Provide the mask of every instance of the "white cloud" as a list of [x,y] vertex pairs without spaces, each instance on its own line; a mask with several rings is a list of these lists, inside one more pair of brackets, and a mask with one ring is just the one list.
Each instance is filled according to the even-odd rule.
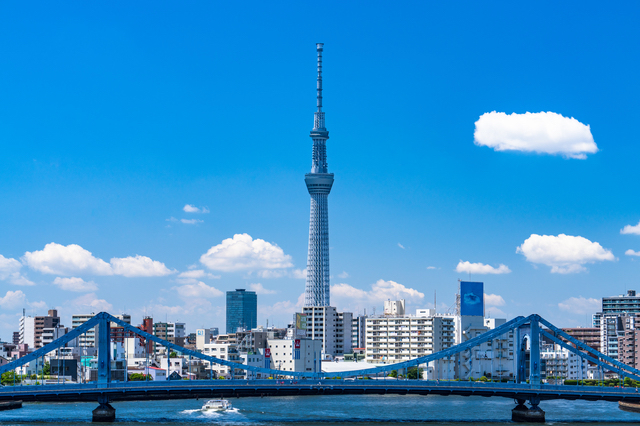
[[397,246],[402,249],[406,249],[405,248],[401,243],[397,243]]
[[15,285],[24,286],[30,286],[35,284],[27,278],[19,272],[23,265],[18,260],[11,258],[6,258],[0,254],[0,280],[6,280]]
[[203,207],[199,208],[195,206],[188,204],[186,204],[183,208],[184,211],[188,213],[209,213],[210,211],[207,207]]
[[593,139],[589,125],[585,125],[573,118],[564,117],[559,114],[551,112],[516,114],[508,114],[493,111],[493,112],[483,114],[475,124],[474,143],[479,146],[487,146],[497,151],[517,151],[543,153],[555,155],[559,154],[567,158],[586,159],[586,155],[598,152],[598,148]]
[[505,318],[507,317],[506,313],[500,309],[494,306],[489,306],[485,308],[485,314],[487,317],[500,318],[500,317]]
[[625,252],[625,255],[632,256],[640,256],[640,251],[635,251],[631,249],[630,249]]
[[258,310],[259,314],[267,318],[271,317],[275,314],[282,315],[290,315],[297,312],[301,312],[304,302],[304,293],[301,293],[296,302],[296,303],[289,301],[279,301],[272,305],[259,305]]
[[349,274],[345,271],[341,272],[343,273],[338,274],[338,278],[345,279],[349,277]]
[[0,279],[5,280],[13,274],[17,272],[21,269],[22,265],[18,260],[11,258],[6,258],[2,255],[0,255]]
[[181,219],[181,222],[184,224],[189,224],[193,225],[196,224],[205,222],[203,220],[195,219]]
[[52,242],[46,245],[42,251],[26,252],[22,259],[25,264],[31,268],[45,274],[66,275],[76,275],[82,273],[94,275],[112,275],[113,272],[110,265],[101,259],[94,257],[92,253],[75,244],[71,244],[67,246],[60,245]]
[[34,302],[29,302],[28,304],[31,308],[38,309],[44,309],[49,305],[44,301],[38,301]]
[[505,264],[501,264],[496,268],[486,264],[478,263],[471,263],[468,261],[464,261],[460,260],[456,268],[456,272],[462,273],[479,274],[506,274],[512,272]]
[[6,310],[13,310],[17,309],[26,304],[26,295],[20,290],[15,291],[7,291],[4,297],[0,297],[0,307]]
[[181,297],[186,299],[197,298],[208,298],[219,297],[225,294],[221,291],[200,281],[194,284],[188,284],[180,286],[174,287],[172,289],[176,290]]
[[149,257],[137,255],[134,257],[130,256],[125,258],[112,258],[110,261],[113,269],[113,273],[127,277],[153,277],[170,275],[178,271],[173,270],[169,270],[164,263],[150,259]]
[[[381,306],[385,301],[389,299],[393,300],[406,299],[408,303],[416,303],[421,302],[424,298],[424,294],[414,289],[406,287],[402,284],[392,281],[386,281],[382,279],[371,285],[371,290],[368,291],[356,288],[348,284],[343,283],[332,285],[331,290],[332,304],[335,306],[341,305],[345,305],[352,309],[361,306]],[[333,303],[335,301],[339,303]]]
[[484,293],[484,299],[485,305],[490,306],[503,306],[505,305],[505,301],[502,297],[502,296],[494,294],[488,294]]
[[602,306],[601,304],[601,300],[593,298],[585,298],[581,296],[577,297],[572,297],[564,301],[559,303],[558,306],[560,309],[574,314],[578,314],[582,315],[587,314],[592,314],[596,312],[601,311]]
[[220,275],[216,275],[208,273],[203,270],[197,270],[192,269],[179,274],[176,280],[178,282],[186,284],[192,284],[197,283],[199,279],[205,278],[216,279],[220,279],[221,277]]
[[275,278],[280,278],[285,276],[288,275],[288,271],[281,269],[278,269],[274,270],[261,270],[256,273],[259,277],[268,279]]
[[261,283],[252,283],[249,285],[249,289],[257,294],[261,295],[272,294],[276,294],[277,292],[273,290],[266,289]]
[[306,268],[304,269],[296,269],[292,271],[291,276],[296,279],[306,279],[307,277],[307,270]]
[[637,225],[633,226],[631,225],[627,225],[622,229],[620,231],[621,234],[631,234],[640,235],[640,220]]
[[200,262],[211,270],[217,270],[226,272],[230,272],[244,270],[250,271],[257,270],[263,271],[268,270],[289,268],[293,266],[290,255],[286,255],[280,247],[276,245],[265,241],[261,239],[253,239],[250,235],[246,234],[235,234],[232,238],[228,238],[224,240],[219,244],[209,249],[207,253],[201,256]]
[[429,270],[433,270],[440,269],[434,266],[429,266],[425,269]]
[[103,299],[98,299],[95,293],[88,293],[70,301],[69,303],[73,309],[74,309],[79,313],[91,313],[108,312],[112,311],[113,307],[110,303]]
[[76,277],[66,278],[56,277],[52,283],[57,286],[63,290],[77,292],[92,292],[97,291],[98,288],[95,282],[91,281],[86,282],[81,278]]
[[581,236],[570,236],[563,234],[557,236],[532,234],[522,245],[517,248],[516,252],[524,255],[527,261],[534,263],[543,264],[551,267],[551,273],[574,273],[583,272],[587,270],[583,265],[587,263],[593,263],[597,261],[613,261],[615,258],[611,251],[603,248],[599,243],[591,241]]

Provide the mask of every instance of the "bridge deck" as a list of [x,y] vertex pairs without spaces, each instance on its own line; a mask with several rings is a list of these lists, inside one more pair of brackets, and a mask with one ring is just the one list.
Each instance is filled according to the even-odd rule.
[[236,380],[201,380],[193,381],[136,382],[99,384],[95,383],[83,384],[16,386],[5,386],[0,388],[0,401],[20,400],[25,401],[49,401],[64,402],[95,401],[106,396],[112,401],[183,399],[222,397],[245,397],[311,395],[364,395],[373,394],[430,395],[457,395],[468,396],[501,397],[513,399],[528,399],[534,397],[542,399],[593,400],[640,402],[640,395],[635,388],[621,388],[582,386],[564,386],[544,385],[534,388],[527,384],[466,382],[443,382],[416,380],[258,380],[251,381]]

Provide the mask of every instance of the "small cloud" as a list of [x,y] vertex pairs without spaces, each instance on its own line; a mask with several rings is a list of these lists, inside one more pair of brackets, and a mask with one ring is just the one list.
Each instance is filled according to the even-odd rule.
[[269,290],[265,288],[264,287],[261,283],[253,283],[249,285],[249,289],[257,294],[261,295],[272,294],[276,294],[277,292],[273,290]]
[[512,272],[505,264],[501,264],[496,268],[489,265],[484,264],[480,263],[471,263],[467,261],[460,261],[456,268],[456,272],[460,273],[479,274],[506,274]]
[[20,290],[16,291],[7,291],[4,297],[0,297],[0,307],[7,310],[14,309],[18,307],[26,305],[26,295]]
[[380,306],[387,300],[396,300],[405,299],[410,303],[422,303],[424,298],[424,294],[414,289],[393,281],[386,281],[381,279],[371,285],[371,291],[363,290],[344,283],[336,284],[331,286],[331,292],[332,302],[336,302],[332,306],[344,306],[355,310],[359,306]]
[[405,248],[401,243],[397,243],[397,246],[402,249],[406,249]]
[[20,272],[22,265],[18,260],[11,258],[6,258],[0,254],[0,280],[6,280],[15,285],[22,286],[31,286],[36,284],[29,280],[23,275]]
[[583,265],[589,263],[593,263],[599,261],[614,261],[616,259],[610,250],[603,248],[599,243],[591,241],[581,236],[570,236],[563,234],[557,236],[532,234],[521,246],[517,247],[516,253],[520,253],[524,255],[527,261],[532,263],[543,264],[551,267],[551,273],[559,273],[563,274],[583,272],[588,271]]
[[631,225],[627,225],[622,229],[620,231],[621,234],[629,234],[640,235],[640,220],[637,225],[633,226]]
[[631,249],[630,249],[625,252],[625,255],[632,256],[640,256],[640,251],[635,251]]
[[338,277],[342,279],[345,279],[349,277],[349,274],[345,271],[341,272],[343,273],[338,274]]
[[100,312],[108,312],[112,311],[113,307],[110,303],[103,299],[98,299],[95,293],[88,293],[70,301],[71,308],[78,311],[91,312],[97,313]]
[[429,266],[425,269],[429,270],[433,270],[440,269],[434,266]]
[[76,277],[66,278],[58,277],[54,279],[53,284],[57,286],[62,290],[76,292],[92,292],[97,291],[98,288],[95,282],[91,281],[86,282],[81,278]]
[[593,298],[585,298],[580,296],[578,297],[572,297],[558,304],[558,307],[562,310],[575,314],[583,315],[586,314],[592,314],[601,310],[601,300]]
[[502,297],[502,296],[494,294],[486,294],[485,292],[484,297],[485,305],[490,306],[503,306],[505,305],[505,301]]
[[588,126],[573,118],[569,118],[553,112],[546,112],[518,114],[514,113],[509,115],[504,112],[492,112],[483,114],[475,124],[474,143],[479,146],[486,146],[492,148],[496,151],[517,151],[561,155],[566,158],[581,159],[586,159],[588,154],[593,154],[599,151]]
[[171,218],[166,219],[166,221],[173,222],[178,222],[179,220],[174,217],[169,217]]
[[177,291],[180,296],[185,299],[188,300],[192,298],[210,298],[219,297],[225,294],[221,291],[200,281],[194,284],[189,284],[171,288]]
[[299,279],[306,279],[307,277],[307,270],[306,268],[304,269],[297,269],[293,270],[291,274],[292,278]]
[[196,270],[190,270],[183,272],[178,275],[177,281],[186,284],[195,282],[199,279],[205,278],[216,279],[220,279],[221,277],[220,275],[216,275],[208,273],[203,270],[199,270],[195,269]]
[[38,309],[44,309],[49,305],[44,301],[38,301],[34,302],[29,302],[28,304],[31,308]]
[[207,207],[203,207],[199,208],[195,206],[188,204],[186,204],[183,208],[184,211],[188,213],[200,213],[205,214],[210,212],[210,211]]
[[112,258],[110,262],[116,275],[122,275],[126,277],[153,277],[170,275],[178,271],[168,269],[164,263],[150,259],[149,257],[137,255],[134,257],[130,256],[125,258]]
[[293,266],[291,256],[286,254],[278,245],[267,242],[261,239],[253,239],[250,235],[246,234],[235,234],[232,238],[228,238],[224,240],[219,244],[210,248],[207,252],[200,257],[200,262],[211,270],[227,272],[243,271],[258,271],[275,270],[289,268]]
[[193,225],[204,222],[203,220],[195,219],[181,219],[180,221],[184,224],[188,224]]

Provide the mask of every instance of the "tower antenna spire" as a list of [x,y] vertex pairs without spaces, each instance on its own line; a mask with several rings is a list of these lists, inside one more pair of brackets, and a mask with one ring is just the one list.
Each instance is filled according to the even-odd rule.
[[317,111],[322,113],[322,57],[323,47],[324,43],[316,43],[317,57]]
[[322,59],[323,47],[324,43],[316,43],[317,57],[317,110],[314,115],[314,130],[325,130],[325,118],[324,113],[322,109]]

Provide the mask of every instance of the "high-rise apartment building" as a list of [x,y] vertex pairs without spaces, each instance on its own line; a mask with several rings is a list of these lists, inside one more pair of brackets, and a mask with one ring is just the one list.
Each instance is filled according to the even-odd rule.
[[57,310],[49,310],[47,316],[42,316],[28,317],[23,315],[20,320],[20,343],[24,343],[29,345],[29,347],[37,349],[43,346],[42,339],[42,335],[45,328],[57,328],[60,324],[60,318],[57,314]]
[[327,306],[321,307],[303,307],[303,314],[306,315],[307,338],[322,341],[322,351],[325,356],[341,356],[346,353],[350,353],[352,348],[352,336],[353,314],[349,312],[338,312],[335,307]]
[[600,328],[590,327],[591,328],[583,327],[578,327],[574,328],[564,328],[561,330],[568,334],[574,338],[586,344],[596,351],[600,351],[601,340],[600,337]]
[[236,333],[238,329],[249,330],[257,327],[257,294],[252,291],[247,291],[244,289],[237,289],[234,291],[228,291],[226,294],[226,333]]
[[[88,330],[82,334],[78,338],[78,343],[80,347],[96,347],[96,331],[95,327]],[[76,314],[72,315],[72,330],[77,328],[95,316],[95,313],[89,314]]]
[[316,44],[317,52],[317,110],[314,114],[314,126],[310,133],[313,143],[311,173],[305,174],[305,182],[311,199],[310,206],[310,215],[307,272],[304,306],[318,307],[330,306],[330,279],[329,254],[328,198],[334,179],[334,175],[328,172],[326,145],[329,135],[325,125],[325,114],[322,110],[322,61],[323,43]]

